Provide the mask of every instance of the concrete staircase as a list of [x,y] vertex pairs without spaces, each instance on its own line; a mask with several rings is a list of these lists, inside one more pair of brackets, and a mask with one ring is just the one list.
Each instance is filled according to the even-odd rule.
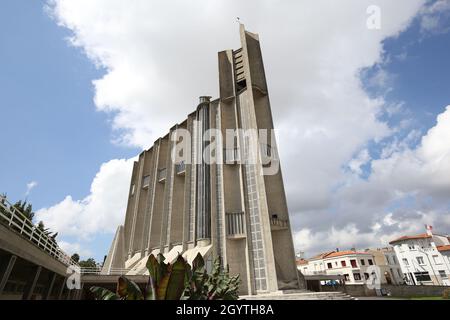
[[244,300],[357,300],[357,299],[343,292],[314,292],[303,290],[288,290],[279,293],[263,294],[255,296],[241,296],[240,298]]

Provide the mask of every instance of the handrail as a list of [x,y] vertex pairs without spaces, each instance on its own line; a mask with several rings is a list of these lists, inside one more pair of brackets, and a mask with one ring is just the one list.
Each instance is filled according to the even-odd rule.
[[[102,267],[83,267],[81,268],[80,269],[80,273],[83,274],[101,274]],[[107,274],[108,275],[124,275],[128,273],[131,269],[129,268],[111,268]]]
[[158,170],[158,181],[160,182],[166,179],[167,173],[167,169],[165,168],[163,168]]
[[69,256],[61,250],[55,240],[35,225],[19,210],[10,203],[8,201],[4,196],[0,196],[0,222],[7,225],[11,230],[25,237],[30,242],[36,245],[44,251],[67,266],[73,266],[79,268],[78,264]]
[[235,147],[230,149],[224,148],[223,153],[225,163],[232,163],[239,162],[240,160],[240,152],[239,148]]
[[278,226],[279,227],[284,228],[288,227],[288,220],[286,219],[282,219],[275,217],[271,217],[270,220],[270,224],[274,226]]
[[176,169],[176,173],[179,174],[183,173],[184,171],[185,173],[186,167],[185,161],[181,161],[175,165]]

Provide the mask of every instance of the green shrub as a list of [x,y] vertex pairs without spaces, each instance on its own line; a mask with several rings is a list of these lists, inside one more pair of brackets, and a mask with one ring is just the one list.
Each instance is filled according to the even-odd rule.
[[149,281],[143,293],[137,284],[123,276],[120,277],[117,286],[116,293],[100,287],[91,287],[90,290],[98,300],[237,300],[240,282],[239,275],[230,277],[228,267],[225,271],[222,267],[220,258],[216,258],[211,274],[207,273],[204,260],[200,253],[194,260],[191,267],[183,257],[179,255],[173,264],[165,263],[163,254],[159,254],[157,258],[151,254],[146,265],[149,271]]

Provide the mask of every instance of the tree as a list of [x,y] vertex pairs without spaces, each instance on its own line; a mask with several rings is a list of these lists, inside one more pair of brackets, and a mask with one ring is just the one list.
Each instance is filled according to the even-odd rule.
[[74,253],[71,257],[72,260],[78,263],[80,259],[80,256],[76,253]]
[[79,261],[79,266],[82,268],[97,268],[97,266],[96,262],[93,258],[89,258],[89,259],[81,261]]
[[33,220],[35,213],[33,212],[32,205],[27,203],[27,201],[23,201],[19,200],[12,206],[21,212],[30,222],[33,222]]
[[[0,195],[0,204],[1,202],[0,208],[0,212],[8,218],[10,217],[10,213],[5,209],[3,208],[7,206],[6,201],[7,197],[6,193],[4,193]],[[6,221],[5,220],[5,218],[3,216],[0,220]]]

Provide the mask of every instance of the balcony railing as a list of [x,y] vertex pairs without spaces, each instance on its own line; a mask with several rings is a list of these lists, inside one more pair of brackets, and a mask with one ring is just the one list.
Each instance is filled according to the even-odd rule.
[[180,162],[175,165],[176,173],[178,175],[184,175],[186,170],[186,165],[184,161],[182,161]]
[[161,182],[165,180],[167,175],[167,169],[165,168],[161,169],[159,169],[158,172],[158,181]]
[[260,145],[261,149],[262,156],[267,158],[271,158],[272,156],[272,147],[269,145],[261,143]]
[[8,202],[5,197],[0,196],[0,223],[5,225],[14,232],[20,235],[31,243],[32,243],[51,256],[67,266],[73,266],[79,268],[78,264],[69,256],[60,249],[55,239],[48,235],[46,232],[35,225],[19,210]]
[[270,219],[271,229],[274,230],[281,230],[288,229],[289,225],[288,220],[286,219],[281,219],[276,215],[272,215],[272,216]]
[[[101,274],[102,267],[92,267],[90,268],[81,268],[80,271],[81,274],[86,275],[92,274],[93,275],[97,275]],[[132,269],[118,268],[111,268],[107,274],[110,275],[125,275]]]
[[236,163],[240,161],[240,153],[238,148],[234,148],[232,149],[224,149],[223,156],[224,154],[224,162],[227,164],[231,164]]
[[243,237],[245,234],[245,225],[244,218],[245,220],[244,212],[233,212],[231,213],[226,213],[226,228],[227,236],[233,238]]

